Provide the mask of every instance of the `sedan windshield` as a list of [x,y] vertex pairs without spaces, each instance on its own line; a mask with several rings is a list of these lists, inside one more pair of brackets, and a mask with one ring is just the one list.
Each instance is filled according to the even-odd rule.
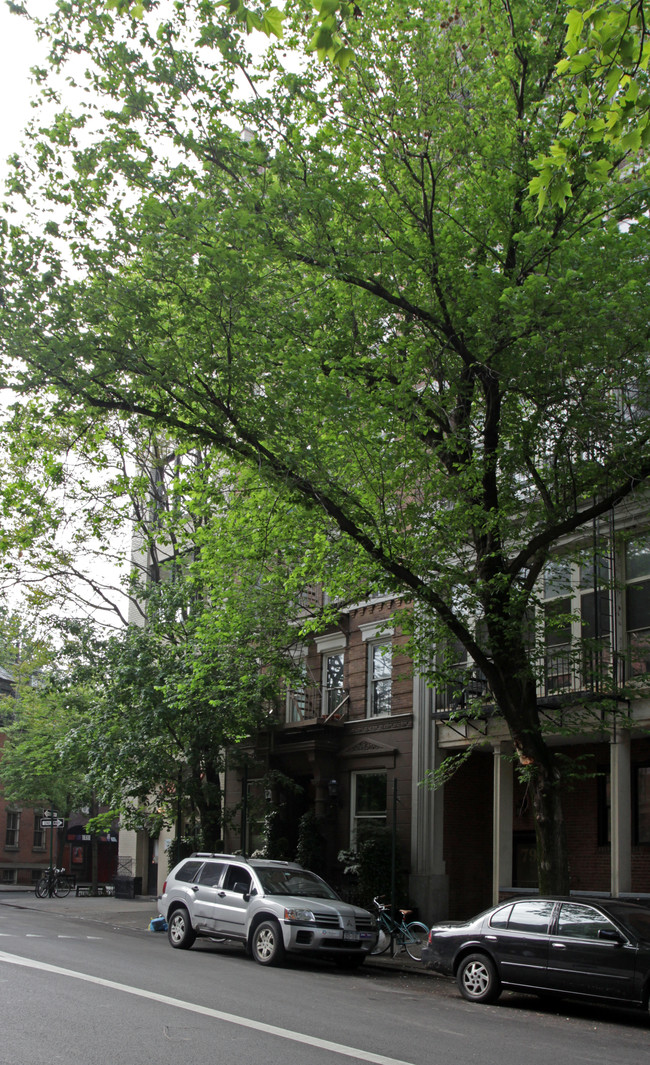
[[266,868],[257,868],[256,872],[261,882],[265,895],[287,895],[337,900],[339,896],[324,881],[314,874],[305,870]]

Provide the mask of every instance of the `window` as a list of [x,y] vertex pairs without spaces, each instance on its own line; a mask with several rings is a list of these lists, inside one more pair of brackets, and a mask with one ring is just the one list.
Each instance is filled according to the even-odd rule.
[[533,933],[547,933],[554,906],[553,902],[529,900],[529,901],[514,903],[508,923],[508,929]]
[[346,638],[344,633],[339,631],[315,638],[316,652],[322,656],[322,669],[321,680],[322,690],[321,711],[324,716],[328,717],[340,708],[346,700],[346,693],[344,687],[344,673]]
[[251,875],[245,868],[237,866],[229,866],[227,870],[223,885],[223,889],[233,891],[237,890],[237,893],[246,893],[250,890],[251,884]]
[[545,568],[543,585],[544,661],[542,694],[549,695],[565,691],[580,690],[599,691],[611,674],[611,592],[610,563],[605,553],[584,553],[579,564],[566,559],[556,559]]
[[527,831],[513,832],[513,886],[521,888],[537,888],[538,882],[537,851],[535,833]]
[[502,928],[506,928],[512,907],[512,904],[508,904],[497,911],[491,916],[489,923],[491,927]]
[[3,869],[2,871],[1,882],[6,885],[11,885],[17,883],[17,870],[13,869]]
[[387,774],[381,771],[357,772],[352,774],[352,786],[351,809],[352,818],[351,829],[351,846],[356,847],[368,835],[372,833],[373,829],[386,827],[387,821]]
[[564,937],[595,940],[599,939],[599,933],[603,931],[616,932],[615,926],[604,916],[590,906],[573,903],[564,903],[561,908],[558,923],[557,934]]
[[369,681],[368,704],[369,716],[374,716],[390,714],[392,706],[392,648],[381,643],[370,643],[369,648]]
[[334,713],[344,700],[344,652],[340,651],[326,656],[324,661],[325,679],[325,716]]
[[297,676],[293,678],[291,688],[287,689],[286,719],[289,723],[303,720],[306,716],[307,698],[307,667],[306,658],[302,657],[297,663]]
[[5,846],[9,848],[17,848],[19,841],[20,813],[12,811],[7,811],[6,820],[6,825]]
[[34,817],[33,840],[33,849],[40,850],[45,849],[45,831],[41,826],[41,815],[35,813]]
[[640,541],[626,544],[626,615],[627,647],[629,666],[629,675],[634,676],[650,673],[650,538]]
[[197,872],[203,863],[201,860],[198,861],[194,860],[185,862],[175,874],[175,879],[184,882],[193,882]]
[[219,884],[225,865],[224,863],[210,862],[206,862],[198,877],[196,882],[202,885],[207,886],[215,887]]

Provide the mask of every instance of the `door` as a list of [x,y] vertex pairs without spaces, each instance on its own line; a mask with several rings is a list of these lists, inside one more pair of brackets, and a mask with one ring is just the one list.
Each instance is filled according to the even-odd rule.
[[618,930],[608,917],[590,905],[566,902],[561,905],[554,934],[550,937],[549,958],[549,985],[562,991],[626,1000],[634,999],[634,979],[637,949]]
[[218,908],[221,901],[218,890],[226,865],[222,862],[206,861],[199,873],[191,889],[195,893],[192,907],[197,927],[205,928],[211,930],[216,929],[219,915]]
[[222,931],[224,935],[234,936],[238,938],[245,938],[245,930],[248,907],[248,896],[252,883],[251,873],[245,866],[233,865],[227,865],[226,873],[220,888],[215,893],[216,897],[213,908],[216,924],[216,932]]
[[[501,977],[504,982],[533,987],[545,987],[549,945],[549,929],[554,907],[554,901],[529,899],[514,903],[511,909],[505,907],[494,915],[486,932],[485,938],[498,962]],[[502,915],[505,927],[498,927],[498,915]]]

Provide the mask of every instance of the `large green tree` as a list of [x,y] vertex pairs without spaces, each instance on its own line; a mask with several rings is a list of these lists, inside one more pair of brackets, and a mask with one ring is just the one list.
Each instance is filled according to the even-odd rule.
[[365,4],[346,20],[346,70],[306,60],[302,29],[312,18],[306,4],[292,5],[283,43],[266,50],[255,66],[245,52],[247,40],[219,4],[142,5],[134,20],[83,1],[61,4],[46,31],[52,44],[50,75],[42,73],[45,108],[61,71],[90,90],[46,122],[36,119],[26,154],[14,161],[14,209],[4,227],[2,340],[15,389],[57,395],[67,414],[118,410],[257,468],[290,503],[337,531],[353,572],[413,598],[427,652],[430,639],[458,641],[484,674],[530,784],[536,817],[541,888],[566,891],[568,868],[557,760],[544,738],[537,701],[538,653],[530,621],[537,583],[551,552],[642,486],[650,472],[647,352],[647,180],[642,157],[626,172],[611,166],[611,146],[600,140],[567,186],[560,182],[542,213],[529,193],[541,158],[553,151],[570,101],[555,68],[564,51],[567,7],[536,1]]

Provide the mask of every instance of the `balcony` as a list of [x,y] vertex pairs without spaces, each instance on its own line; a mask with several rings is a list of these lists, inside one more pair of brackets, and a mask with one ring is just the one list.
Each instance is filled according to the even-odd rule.
[[287,691],[285,725],[308,723],[336,723],[341,722],[347,718],[349,711],[349,692],[341,687],[323,688],[316,686]]
[[[537,698],[540,709],[567,706],[579,702],[592,702],[604,697],[619,699],[650,690],[650,634],[632,634],[625,653],[613,652],[607,641],[583,640],[578,649],[567,646],[550,648],[534,663],[537,680]],[[497,709],[483,673],[476,667],[470,669],[465,664],[458,666],[458,682],[436,692],[434,718],[442,721],[461,716],[467,711],[467,717],[488,717]]]

